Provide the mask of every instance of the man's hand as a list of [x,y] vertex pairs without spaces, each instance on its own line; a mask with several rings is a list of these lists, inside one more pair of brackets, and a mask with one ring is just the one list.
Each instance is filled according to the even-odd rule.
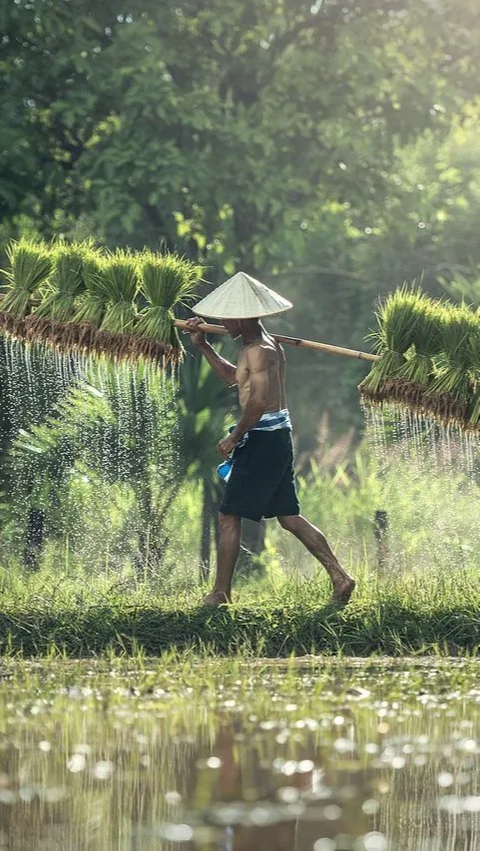
[[199,317],[194,317],[187,320],[187,328],[184,333],[190,333],[191,337],[192,343],[195,347],[199,347],[205,343],[206,338],[204,332],[199,330],[198,327],[199,325],[204,324],[204,320]]
[[230,435],[220,440],[217,445],[217,449],[223,459],[226,460],[236,447],[238,440]]

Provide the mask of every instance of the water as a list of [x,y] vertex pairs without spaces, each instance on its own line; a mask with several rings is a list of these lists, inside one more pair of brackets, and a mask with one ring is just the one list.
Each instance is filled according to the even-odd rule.
[[389,513],[389,530],[390,568],[401,572],[420,566],[429,566],[450,571],[457,567],[463,567],[480,546],[480,529],[475,519],[480,509],[480,459],[478,438],[475,434],[466,432],[454,424],[440,425],[423,413],[393,405],[365,406],[366,434],[371,459],[379,474],[381,489],[377,497],[380,509]]
[[453,423],[448,425],[440,424],[423,412],[416,411],[396,405],[385,404],[381,406],[363,405],[366,424],[366,436],[376,457],[388,461],[388,449],[393,449],[405,459],[421,463],[434,463],[438,469],[443,468],[447,471],[460,467],[479,484],[480,461],[478,436],[472,432],[468,432]]
[[480,695],[477,664],[450,660],[422,663],[407,660],[397,665],[343,660],[339,664],[297,660],[295,665],[259,663],[151,663],[146,667],[55,663],[22,668],[0,684],[1,749],[0,754],[0,847],[21,851],[154,851],[241,851],[383,851],[476,851],[480,837]]
[[21,342],[3,338],[0,342],[0,369],[2,373],[2,409],[4,432],[16,455],[5,484],[13,511],[3,538],[4,550],[21,558],[25,547],[25,531],[32,508],[44,514],[44,531],[51,547],[70,554],[97,568],[116,562],[118,567],[144,558],[144,545],[139,539],[146,527],[152,537],[161,535],[158,528],[152,529],[152,519],[159,508],[159,495],[170,492],[178,463],[174,379],[172,370],[165,365],[113,363],[86,355],[61,353],[44,344],[27,347]]

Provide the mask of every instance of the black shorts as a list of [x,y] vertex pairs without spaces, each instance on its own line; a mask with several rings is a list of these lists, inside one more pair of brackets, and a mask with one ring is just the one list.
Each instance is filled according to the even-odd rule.
[[299,504],[295,488],[292,438],[290,429],[280,429],[273,431],[250,431],[247,442],[242,448],[235,450],[233,467],[220,508],[221,513],[234,515],[259,522],[263,518],[299,515]]

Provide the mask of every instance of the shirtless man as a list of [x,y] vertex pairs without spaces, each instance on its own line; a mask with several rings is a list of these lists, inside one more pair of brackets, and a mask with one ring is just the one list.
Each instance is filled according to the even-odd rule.
[[242,347],[237,367],[219,355],[207,341],[204,334],[198,327],[204,320],[196,316],[187,323],[192,343],[205,357],[219,377],[230,386],[237,385],[242,414],[233,431],[218,443],[218,450],[223,460],[233,455],[233,467],[220,508],[217,574],[213,590],[202,601],[215,606],[231,602],[232,580],[240,547],[241,517],[257,521],[263,518],[276,517],[283,528],[295,535],[325,568],[333,585],[333,601],[339,604],[348,604],[356,583],[340,565],[323,534],[301,515],[295,488],[291,428],[286,402],[285,383],[285,356],[282,348],[267,332],[259,319],[224,319],[223,323],[233,340],[241,337]]

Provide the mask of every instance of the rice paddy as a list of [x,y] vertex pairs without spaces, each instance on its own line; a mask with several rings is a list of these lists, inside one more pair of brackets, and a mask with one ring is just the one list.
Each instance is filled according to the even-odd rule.
[[32,665],[3,663],[0,687],[2,738],[0,801],[0,847],[25,851],[114,851],[130,849],[177,851],[232,851],[263,848],[269,851],[434,851],[476,851],[480,825],[479,770],[480,693],[474,684],[478,676],[478,662],[402,660],[398,665],[345,659],[340,663],[311,658],[277,665],[247,658],[224,662],[196,656],[167,656],[155,663],[138,657],[130,663],[108,659],[95,663],[55,661]]

